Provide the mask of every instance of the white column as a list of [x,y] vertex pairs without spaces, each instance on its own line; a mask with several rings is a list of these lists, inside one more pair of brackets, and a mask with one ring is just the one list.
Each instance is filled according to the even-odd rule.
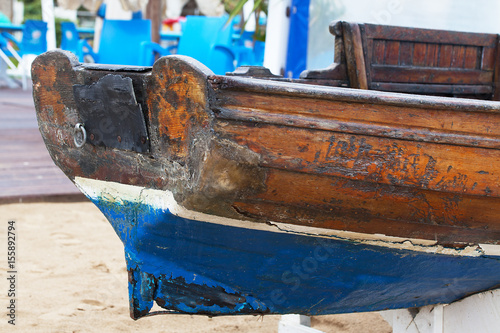
[[47,23],[47,50],[53,50],[57,48],[56,43],[55,25],[54,14],[54,5],[53,0],[42,0],[41,4],[42,8],[42,17],[43,21]]
[[285,68],[286,64],[289,31],[290,21],[286,14],[287,9],[291,4],[291,0],[269,0],[268,13],[266,32],[266,42],[264,58],[264,66],[270,69],[273,74],[280,75]]

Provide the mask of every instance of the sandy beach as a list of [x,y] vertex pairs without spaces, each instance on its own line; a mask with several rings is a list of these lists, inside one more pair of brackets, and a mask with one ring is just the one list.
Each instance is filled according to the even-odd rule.
[[[155,316],[134,321],[129,317],[127,283],[127,275],[122,244],[101,212],[91,202],[41,202],[37,203],[22,203],[0,204],[0,214],[2,225],[0,232],[1,265],[0,302],[3,308],[0,323],[0,331],[39,332],[248,332],[277,332],[279,316],[241,316],[209,318],[205,316],[177,315]],[[391,332],[391,328],[378,313],[362,313],[312,317],[312,327],[327,332]],[[9,288],[7,258],[7,235],[8,221],[15,221],[16,245],[16,312],[15,327],[8,323],[7,309],[10,299],[7,294]]]

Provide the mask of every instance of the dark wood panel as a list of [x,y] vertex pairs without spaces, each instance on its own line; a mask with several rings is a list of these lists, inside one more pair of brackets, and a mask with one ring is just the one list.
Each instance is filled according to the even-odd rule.
[[465,56],[464,63],[464,68],[469,69],[479,69],[480,67],[480,63],[481,59],[480,57],[480,53],[477,47],[471,46],[466,46]]
[[451,45],[446,44],[442,44],[440,45],[439,46],[439,53],[438,66],[441,67],[449,68],[451,65],[452,54],[453,46]]
[[367,38],[378,39],[382,39],[398,41],[405,41],[429,43],[435,43],[437,39],[441,43],[450,44],[480,46],[495,44],[496,35],[492,34],[470,33],[466,32],[448,31],[429,29],[420,29],[369,24],[368,24],[364,24]]
[[399,63],[400,42],[389,41],[386,42],[385,53],[385,61],[384,63],[388,65],[398,65]]
[[373,43],[373,52],[372,63],[377,64],[384,64],[385,60],[385,41],[381,40],[374,40]]
[[413,65],[416,66],[423,66],[428,65],[426,59],[427,61],[427,49],[428,45],[423,43],[414,43],[413,48]]
[[[492,47],[486,47],[482,48],[482,52],[481,67],[482,70],[494,70],[495,64],[495,60],[499,60],[495,58],[495,48],[494,46]],[[478,52],[478,55],[481,55],[481,52]]]
[[465,51],[465,47],[456,45],[457,46],[453,46],[452,52],[451,67],[454,68],[464,68]]
[[399,65],[414,65],[413,60],[413,45],[415,44],[408,42],[401,42],[400,44],[399,59]]
[[[491,84],[493,79],[493,72],[480,71],[476,70],[456,70],[448,68],[425,68],[407,67],[372,65],[372,82],[378,81],[383,82],[390,82],[423,83],[446,84],[467,84],[480,85]],[[451,61],[451,56],[448,60]]]
[[437,67],[439,58],[439,45],[437,44],[431,43],[433,44],[427,44],[427,51],[425,65],[429,67]]
[[374,90],[408,93],[450,95],[467,95],[474,96],[489,95],[493,93],[493,87],[490,85],[452,85],[440,84],[442,85],[426,84],[399,83],[381,82],[376,82],[371,84],[370,88]]

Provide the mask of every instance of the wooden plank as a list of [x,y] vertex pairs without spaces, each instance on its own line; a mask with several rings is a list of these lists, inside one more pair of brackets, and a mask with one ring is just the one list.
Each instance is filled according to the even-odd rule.
[[452,54],[453,46],[449,44],[440,44],[439,47],[439,53],[438,66],[440,67],[449,68],[451,65]]
[[383,39],[397,41],[419,42],[426,43],[435,43],[438,39],[440,43],[446,44],[463,45],[480,46],[491,45],[495,43],[496,38],[496,34],[488,34],[439,30],[429,29],[421,29],[389,26],[369,24],[364,24],[367,38],[376,39]]
[[453,95],[453,96],[464,95],[468,95],[472,96],[477,95],[478,97],[482,95],[491,95],[493,91],[493,87],[490,85],[449,85],[443,84],[439,85],[435,84],[424,84],[402,83],[378,82],[371,83],[370,89],[374,90],[396,92],[424,94]]
[[463,46],[455,45],[452,50],[451,65],[450,67],[455,68],[463,68],[464,66],[465,52],[465,47]]
[[496,47],[483,47],[482,50],[481,69],[484,70],[494,70],[495,64],[496,59],[498,63],[498,58],[495,58]]
[[367,76],[360,30],[358,25],[353,23],[351,24],[347,23],[343,25],[344,37],[343,36],[346,55],[347,71],[351,87],[361,89],[368,89],[368,85]]
[[[453,135],[464,134],[490,135],[496,137],[500,137],[500,113],[476,112],[461,112],[439,109],[430,105],[428,108],[407,106],[405,107],[390,105],[382,103],[368,103],[364,100],[354,101],[342,101],[339,96],[336,104],[329,100],[311,98],[308,102],[301,101],[301,96],[271,96],[265,93],[244,93],[237,91],[224,91],[224,98],[220,98],[218,108],[251,110],[256,116],[262,113],[274,113],[286,120],[285,115],[296,115],[314,117],[323,121],[329,119],[364,122],[374,124],[380,124],[387,127],[392,126],[398,128],[410,125],[415,128],[441,130]],[[473,110],[469,105],[466,110]],[[422,102],[426,96],[422,96]]]
[[500,37],[498,37],[497,40],[495,56],[496,62],[495,60],[494,75],[494,90],[492,99],[498,101],[500,100]]
[[307,173],[348,178],[353,180],[370,181],[384,184],[418,188],[444,192],[500,197],[500,184],[498,180],[500,166],[496,161],[500,160],[500,151],[470,147],[448,146],[445,150],[440,144],[423,143],[351,134],[295,128],[284,128],[266,124],[258,127],[250,123],[241,124],[221,122],[214,128],[222,135],[248,148],[260,155],[263,166]]
[[400,45],[399,60],[398,64],[403,66],[406,65],[413,65],[413,45],[415,44],[408,42],[401,42]]
[[372,63],[375,64],[384,64],[385,62],[385,41],[383,40],[373,40],[373,52]]
[[[390,65],[399,65],[399,61],[400,43],[396,41],[386,41],[385,56],[385,64]],[[375,80],[374,76],[373,79]]]
[[425,61],[425,65],[429,67],[437,67],[439,58],[439,45],[434,43],[431,43],[427,44],[427,52]]
[[429,68],[407,67],[372,65],[372,81],[377,82],[410,83],[422,83],[445,84],[461,84],[484,85],[492,84],[493,78],[493,71],[469,70],[464,70],[445,68]]
[[416,66],[424,66],[426,65],[427,47],[428,45],[424,43],[414,43],[413,48],[413,65]]
[[481,54],[480,49],[474,46],[466,46],[465,56],[464,63],[464,68],[469,69],[479,69],[480,67],[480,56]]
[[[360,182],[337,177],[326,177],[294,172],[287,170],[269,169],[266,184],[266,191],[247,200],[235,203],[235,207],[240,211],[251,216],[267,216],[284,218],[295,224],[324,228],[353,231],[373,234],[380,233],[395,236],[412,235],[409,237],[447,241],[458,236],[466,243],[466,237],[478,239],[485,237],[494,237],[483,228],[487,225],[494,225],[492,234],[499,234],[500,228],[494,217],[500,207],[491,207],[499,204],[499,198],[489,198],[486,202],[474,196],[466,196],[457,202],[455,195],[444,196],[432,191],[419,191],[386,185]],[[295,193],[301,193],[303,197],[299,201]],[[428,215],[429,208],[433,213]]]

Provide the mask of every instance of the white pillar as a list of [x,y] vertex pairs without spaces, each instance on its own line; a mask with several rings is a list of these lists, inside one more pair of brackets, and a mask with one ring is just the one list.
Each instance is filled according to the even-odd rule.
[[56,43],[55,25],[54,14],[54,5],[53,0],[42,0],[41,4],[42,8],[42,17],[43,21],[47,23],[47,50],[53,50],[57,48]]
[[264,58],[264,66],[270,69],[273,74],[280,75],[282,71],[284,71],[286,64],[289,31],[290,21],[286,14],[288,8],[291,4],[291,0],[269,0],[268,13],[266,32],[266,42]]

